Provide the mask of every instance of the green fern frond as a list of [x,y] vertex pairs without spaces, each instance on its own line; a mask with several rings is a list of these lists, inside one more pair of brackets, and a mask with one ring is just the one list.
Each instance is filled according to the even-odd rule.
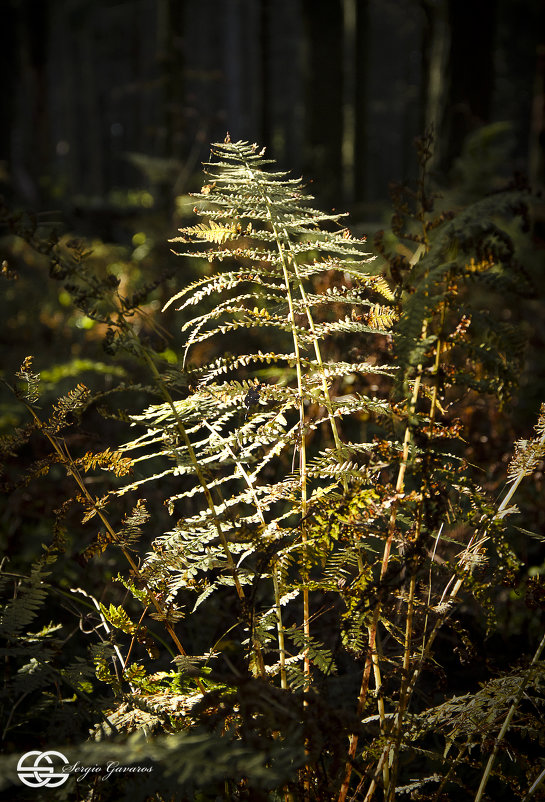
[[21,582],[13,598],[8,601],[0,615],[0,633],[8,639],[15,639],[29,626],[36,617],[47,596],[47,586],[45,582],[45,576],[40,568],[34,568],[30,575]]

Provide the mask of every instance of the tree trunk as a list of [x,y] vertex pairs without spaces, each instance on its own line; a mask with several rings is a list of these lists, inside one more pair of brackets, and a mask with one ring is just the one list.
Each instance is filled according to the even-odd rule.
[[324,205],[340,201],[342,191],[343,87],[343,63],[342,52],[343,30],[343,10],[340,0],[304,0],[303,7],[307,56],[305,81],[306,89],[306,134],[305,173],[315,178],[320,188],[320,200]]
[[449,168],[461,152],[464,141],[467,135],[477,128],[490,121],[490,114],[494,85],[494,64],[497,0],[482,0],[478,3],[466,3],[459,0],[448,0],[448,22],[450,33],[449,77],[444,121],[445,149],[442,155],[442,167]]

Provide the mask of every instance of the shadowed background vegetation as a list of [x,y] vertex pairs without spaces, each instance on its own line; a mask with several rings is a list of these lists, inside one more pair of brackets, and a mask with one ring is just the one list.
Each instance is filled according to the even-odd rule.
[[[95,259],[112,266],[125,282],[153,278],[174,265],[165,241],[191,214],[193,203],[187,193],[200,187],[200,163],[207,158],[209,142],[222,140],[228,129],[233,138],[262,142],[279,165],[315,182],[321,207],[350,210],[352,227],[369,238],[390,220],[389,185],[417,177],[414,138],[432,127],[435,132],[433,170],[447,207],[473,200],[502,187],[516,175],[526,176],[535,191],[544,185],[545,12],[540,0],[481,0],[473,4],[444,0],[202,0],[133,0],[129,2],[70,0],[5,0],[1,9],[0,39],[7,69],[2,73],[0,149],[0,191],[10,208],[37,215],[37,225],[89,239]],[[12,292],[3,293],[11,318],[1,337],[9,358],[12,341],[37,337],[45,350],[66,350],[66,339],[91,324],[69,309],[68,297],[46,281],[33,255],[10,236],[9,224],[2,229],[4,254],[23,268],[25,306],[13,315]],[[534,245],[542,246],[544,207],[537,203],[533,211]],[[534,314],[536,345],[543,341],[543,328]],[[79,341],[73,343],[71,357],[78,357]]]
[[[1,156],[2,179],[9,191],[34,209],[50,208],[53,199],[79,219],[95,214],[93,233],[115,233],[120,211],[171,207],[173,198],[194,187],[201,160],[207,156],[208,142],[221,140],[228,129],[233,138],[264,142],[278,163],[317,181],[323,203],[361,207],[371,220],[377,216],[377,202],[387,199],[388,183],[416,175],[412,141],[432,124],[436,131],[435,163],[442,182],[479,181],[478,192],[489,188],[484,182],[508,176],[515,169],[528,173],[531,183],[543,182],[543,7],[539,0],[481,0],[473,4],[432,0],[276,0],[146,0],[120,1],[50,0],[37,4],[23,0],[7,0],[2,5],[2,53],[10,69],[3,72]],[[467,137],[490,123],[498,124],[477,140]],[[465,148],[474,165],[457,163]],[[470,168],[487,172],[468,176]]]

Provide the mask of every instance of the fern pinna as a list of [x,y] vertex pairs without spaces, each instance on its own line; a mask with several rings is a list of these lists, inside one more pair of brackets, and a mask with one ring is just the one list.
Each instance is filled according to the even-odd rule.
[[[206,308],[183,323],[187,336],[184,356],[194,390],[187,398],[153,406],[135,420],[148,430],[125,448],[143,454],[135,461],[166,451],[171,461],[170,473],[185,477],[184,489],[167,501],[172,512],[180,511],[183,500],[202,499],[169,533],[157,539],[145,569],[166,583],[172,596],[189,588],[197,594],[194,609],[221,588],[234,587],[246,616],[245,642],[254,674],[269,677],[279,674],[282,687],[310,685],[312,664],[328,673],[335,668],[331,655],[311,634],[309,596],[312,566],[327,561],[330,548],[314,535],[313,517],[329,497],[337,499],[339,489],[362,481],[361,464],[367,448],[342,439],[343,420],[349,416],[389,415],[387,403],[360,392],[340,395],[345,376],[391,375],[391,369],[368,362],[331,361],[322,353],[324,340],[385,334],[395,318],[390,288],[381,276],[370,274],[365,244],[340,227],[341,215],[325,215],[313,208],[300,180],[270,169],[271,162],[254,144],[225,142],[212,147],[213,161],[206,165],[207,179],[197,210],[205,221],[182,230],[172,242],[184,244],[183,254],[224,268],[200,279],[168,300],[186,314],[198,305]],[[195,366],[189,363],[214,336],[237,334],[238,351]],[[267,341],[267,329],[273,330],[278,352],[265,346],[246,353],[243,345],[257,345],[256,331]],[[343,544],[344,559],[335,554],[337,571],[345,558],[350,564],[359,547],[355,541]],[[269,607],[260,588],[268,575],[273,589]],[[309,446],[323,427],[328,429],[319,452]],[[302,622],[295,615],[302,602]]]

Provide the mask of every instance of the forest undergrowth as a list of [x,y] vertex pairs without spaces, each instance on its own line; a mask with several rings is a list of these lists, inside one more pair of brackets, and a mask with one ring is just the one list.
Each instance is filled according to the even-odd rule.
[[[545,451],[545,403],[536,404],[523,436],[511,441],[510,411],[524,370],[529,300],[537,295],[532,276],[519,260],[519,244],[530,224],[531,194],[515,184],[455,211],[441,211],[430,181],[431,136],[418,141],[419,179],[415,188],[393,187],[392,229],[376,233],[372,246],[349,231],[345,214],[319,212],[301,180],[279,170],[257,145],[229,140],[213,145],[192,220],[171,241],[176,267],[132,290],[117,272],[97,264],[86,244],[44,230],[29,217],[2,212],[11,236],[46,259],[51,276],[101,335],[104,355],[93,363],[92,388],[81,380],[59,393],[71,374],[42,363],[28,348],[15,375],[3,374],[2,436],[5,542],[0,578],[3,597],[0,792],[5,799],[132,800],[276,800],[288,802],[545,799],[543,616],[545,597],[542,519],[537,515]],[[23,788],[15,770],[23,751],[58,749],[72,765],[100,767],[83,777],[75,772],[55,791]],[[110,761],[147,770],[103,776]],[[6,260],[3,279],[17,285],[17,268]]]

